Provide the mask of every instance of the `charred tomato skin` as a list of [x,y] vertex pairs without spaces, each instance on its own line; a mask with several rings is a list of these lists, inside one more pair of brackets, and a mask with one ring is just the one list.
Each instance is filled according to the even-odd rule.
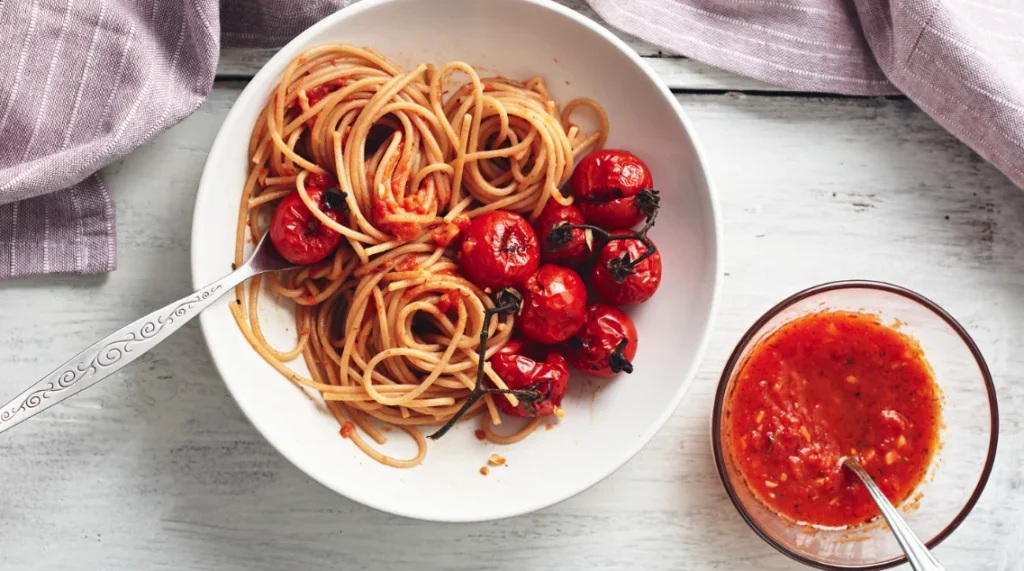
[[[296,190],[279,201],[272,216],[270,228],[270,239],[280,255],[292,263],[303,265],[314,264],[321,261],[333,253],[338,247],[342,238],[341,234],[323,224],[306,205]],[[309,198],[320,207],[322,213],[335,222],[341,223],[341,217],[336,211],[325,208],[323,203],[324,189],[315,187],[306,189]]]
[[536,233],[526,220],[516,213],[500,210],[488,212],[474,218],[463,232],[459,252],[459,259],[463,272],[470,281],[482,288],[500,289],[521,284],[539,267],[540,249]]
[[584,216],[575,205],[562,205],[551,199],[545,206],[533,225],[541,245],[542,261],[550,263],[556,263],[572,267],[579,267],[587,261],[590,255],[590,250],[586,242],[585,231],[581,229],[564,230],[560,231],[556,228],[563,225],[581,225],[586,223]]
[[[647,251],[647,247],[638,239],[626,239],[610,240],[602,247],[591,271],[591,284],[595,291],[608,303],[615,305],[640,304],[651,298],[660,286],[662,275],[662,264],[660,252],[656,251],[638,264],[619,282],[615,269],[616,265],[620,266],[639,259]],[[622,235],[626,232],[616,232],[612,235]]]
[[574,172],[571,179],[575,203],[588,223],[609,230],[629,229],[643,220],[646,215],[642,202],[638,202],[638,197],[642,191],[652,191],[654,182],[650,170],[642,160],[631,152],[617,149],[603,149],[590,154],[581,159]]
[[544,344],[557,344],[565,341],[578,332],[585,320],[587,300],[586,287],[581,277],[574,270],[553,264],[545,264],[538,269],[520,288],[523,299],[521,312],[516,321],[516,325],[526,338]]
[[635,325],[630,317],[619,308],[600,302],[590,306],[587,311],[585,324],[577,334],[567,342],[567,354],[569,362],[577,369],[591,375],[601,377],[612,377],[622,372],[632,373],[632,363],[638,348],[638,334]]
[[567,360],[558,351],[550,350],[542,361],[514,352],[500,352],[491,358],[491,365],[496,374],[503,380],[509,389],[535,391],[538,398],[520,398],[518,405],[513,407],[504,395],[494,395],[494,402],[501,412],[512,416],[523,417],[540,417],[552,415],[559,406],[567,390],[569,374]]

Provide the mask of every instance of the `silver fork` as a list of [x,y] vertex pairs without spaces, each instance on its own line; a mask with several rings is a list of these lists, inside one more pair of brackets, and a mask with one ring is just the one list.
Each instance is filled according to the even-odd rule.
[[62,365],[7,403],[0,411],[0,432],[5,431],[73,395],[93,385],[132,362],[164,340],[234,287],[252,277],[265,273],[289,269],[296,266],[280,257],[266,233],[247,262],[225,277],[122,328],[94,344]]

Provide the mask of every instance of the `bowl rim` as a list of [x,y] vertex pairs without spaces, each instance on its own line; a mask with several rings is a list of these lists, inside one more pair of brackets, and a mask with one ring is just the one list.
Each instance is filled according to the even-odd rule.
[[[262,428],[262,421],[252,416],[236,395],[232,383],[228,382],[227,364],[217,357],[207,321],[200,316],[200,328],[206,350],[221,380],[246,419],[273,448],[306,476],[335,493],[356,503],[384,513],[424,521],[447,523],[467,523],[499,520],[539,511],[570,499],[596,485],[619,470],[642,450],[675,414],[690,388],[705,357],[717,320],[723,285],[723,222],[717,189],[708,165],[707,156],[693,124],[668,86],[638,54],[608,28],[584,15],[551,0],[514,0],[520,3],[533,5],[572,21],[596,34],[622,54],[657,87],[686,131],[707,190],[708,207],[713,245],[708,254],[711,261],[710,278],[712,282],[705,328],[697,343],[693,362],[683,375],[680,383],[672,398],[643,433],[628,448],[624,447],[607,471],[581,477],[569,493],[556,499],[521,503],[515,508],[480,515],[464,516],[400,508],[346,491],[335,483],[316,476],[300,458]],[[284,69],[291,57],[286,54],[296,45],[304,43],[311,37],[359,13],[406,0],[365,0],[333,12],[300,33],[278,49],[250,80],[232,105],[211,145],[208,157],[221,152],[221,148],[229,145],[229,133],[224,127],[237,121],[259,85],[269,77],[276,78]],[[192,218],[190,257],[191,280],[196,289],[209,285],[198,280],[201,245],[195,239],[200,218],[201,197],[206,186],[203,181],[216,166],[207,160],[201,176]]]
[[778,551],[802,564],[819,569],[871,571],[886,569],[908,562],[906,556],[902,555],[878,563],[845,565],[834,565],[817,560],[791,550],[758,524],[743,505],[726,470],[720,419],[723,413],[726,389],[742,354],[769,321],[786,309],[798,302],[826,292],[847,289],[872,289],[901,296],[928,308],[956,332],[972,354],[981,373],[988,397],[990,416],[990,436],[986,460],[975,488],[965,504],[949,524],[925,543],[929,549],[934,549],[962,524],[973,509],[987,484],[994,465],[999,435],[999,420],[996,390],[990,370],[978,346],[963,326],[938,304],[910,289],[887,282],[864,280],[844,280],[823,283],[802,290],[777,303],[752,324],[737,343],[725,365],[716,391],[711,421],[712,448],[717,471],[729,498],[744,520],[758,536]]

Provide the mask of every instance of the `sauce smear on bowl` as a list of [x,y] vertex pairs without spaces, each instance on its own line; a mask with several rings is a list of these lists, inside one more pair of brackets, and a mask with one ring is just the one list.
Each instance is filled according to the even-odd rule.
[[902,503],[923,479],[938,443],[941,407],[939,391],[921,349],[913,339],[881,323],[877,316],[846,311],[824,311],[797,317],[758,342],[738,372],[726,403],[726,437],[728,446],[749,488],[768,508],[794,521],[829,527],[858,525],[880,515],[866,490],[853,474],[839,466],[841,456],[856,457],[894,504]]

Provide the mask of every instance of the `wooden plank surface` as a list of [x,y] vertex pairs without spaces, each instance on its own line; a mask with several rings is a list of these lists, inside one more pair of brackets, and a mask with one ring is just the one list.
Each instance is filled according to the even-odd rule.
[[[283,569],[591,569],[780,570],[801,568],[761,542],[741,520],[722,491],[709,451],[708,418],[714,388],[726,356],[747,326],[774,302],[805,286],[842,277],[893,280],[930,296],[962,320],[985,352],[997,381],[1003,417],[1000,455],[988,489],[970,518],[936,553],[949,569],[1018,570],[1024,557],[1024,516],[1021,511],[1024,456],[1024,387],[1024,351],[1024,194],[906,101],[703,95],[681,95],[680,101],[695,125],[720,194],[726,232],[723,302],[707,357],[684,404],[642,453],[604,482],[565,503],[518,519],[475,525],[434,525],[388,516],[347,501],[306,478],[275,452],[245,420],[216,375],[196,326],[189,326],[125,371],[0,438],[0,568],[5,570],[152,569],[275,571]],[[103,173],[116,195],[119,220],[120,269],[106,276],[0,280],[0,345],[4,361],[0,398],[8,398],[68,356],[122,324],[189,291],[189,241],[194,194],[209,146],[242,84],[222,82],[199,112]]]
[[[721,90],[758,92],[771,91],[791,91],[786,88],[737,75],[684,57],[667,53],[656,46],[613,29],[612,31],[634,49],[666,83],[671,89],[691,91]],[[241,79],[251,77],[276,53],[275,49],[223,48],[216,75],[221,78]],[[590,7],[585,0],[555,0],[598,22],[607,25]]]

